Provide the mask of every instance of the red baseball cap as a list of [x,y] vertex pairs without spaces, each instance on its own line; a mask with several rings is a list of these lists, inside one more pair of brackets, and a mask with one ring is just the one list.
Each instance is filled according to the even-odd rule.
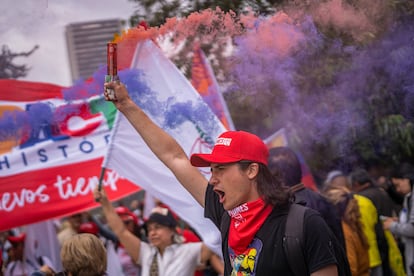
[[242,131],[228,131],[223,133],[218,137],[211,153],[209,154],[192,154],[190,160],[192,165],[196,167],[209,167],[211,163],[223,164],[236,162],[244,160],[261,163],[267,165],[269,152],[267,147],[261,139],[257,136],[248,132]]
[[128,221],[132,220],[134,223],[138,225],[139,221],[138,217],[126,207],[124,206],[118,206],[115,210],[118,215],[120,216],[123,221]]
[[99,229],[97,225],[93,222],[85,222],[81,224],[79,230],[80,233],[87,233],[95,235],[98,235],[99,231]]
[[18,243],[23,243],[25,241],[26,235],[25,233],[22,233],[16,236],[8,236],[7,239],[9,242],[13,244]]

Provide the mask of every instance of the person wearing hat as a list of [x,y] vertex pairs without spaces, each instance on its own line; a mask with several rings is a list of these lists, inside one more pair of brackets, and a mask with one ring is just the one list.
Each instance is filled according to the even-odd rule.
[[99,229],[96,223],[88,221],[89,222],[85,222],[81,223],[80,227],[79,228],[79,233],[87,233],[92,234],[96,236],[99,236]]
[[123,214],[119,214],[108,199],[104,188],[100,189],[97,186],[94,191],[94,198],[101,203],[102,209],[108,224],[111,229],[116,235],[126,251],[131,257],[141,268],[141,275],[160,276],[164,275],[175,276],[192,276],[199,265],[206,263],[214,253],[202,242],[188,243],[182,243],[183,240],[176,230],[177,222],[169,209],[162,207],[157,207],[152,210],[151,214],[145,224],[145,228],[147,232],[148,242],[141,239],[130,231],[129,231],[122,218]]
[[403,163],[399,167],[394,169],[391,173],[391,180],[397,192],[404,195],[403,207],[399,214],[399,217],[383,217],[383,225],[384,229],[389,230],[396,236],[401,239],[401,240],[404,245],[404,257],[407,276],[411,276],[414,275],[414,210],[413,206],[414,202],[414,197],[412,194],[414,182],[414,166],[409,163]]
[[140,237],[142,237],[141,233],[141,229],[139,219],[136,214],[133,213],[128,207],[122,206],[118,206],[115,210],[117,214],[121,217],[122,220],[129,231]]
[[4,276],[25,275],[30,275],[34,272],[41,268],[44,270],[46,276],[53,275],[52,263],[50,259],[45,256],[43,256],[36,258],[31,258],[25,255],[24,250],[26,235],[24,232],[20,234],[15,236],[8,236],[7,239],[11,246],[11,254],[12,260],[8,263]]
[[[116,252],[122,266],[122,270],[125,276],[137,276],[141,275],[140,267],[136,263],[131,257],[126,250],[124,245],[118,241],[118,244]],[[141,238],[141,236],[138,217],[128,208],[124,206],[118,206],[115,210],[123,222],[128,231],[132,232],[136,236]]]
[[[178,180],[192,195],[205,210],[205,214],[222,232],[222,248],[225,266],[225,275],[282,275],[286,276],[293,275],[293,270],[289,265],[282,245],[285,225],[290,203],[290,196],[288,191],[279,180],[273,177],[267,166],[269,152],[267,147],[259,137],[244,131],[227,131],[219,136],[210,154],[193,154],[190,159],[175,139],[157,125],[132,101],[124,84],[120,82],[105,83],[104,96],[107,101],[112,101],[116,107],[129,121],[155,155],[172,171]],[[334,253],[331,240],[330,229],[318,213],[311,209],[307,209],[304,218],[304,243],[307,247],[302,251],[310,275],[331,276],[338,275],[339,262]],[[209,182],[197,167],[210,167],[211,175]],[[230,227],[221,229],[222,218],[230,216]],[[108,89],[112,89],[115,93],[114,99],[108,97]]]

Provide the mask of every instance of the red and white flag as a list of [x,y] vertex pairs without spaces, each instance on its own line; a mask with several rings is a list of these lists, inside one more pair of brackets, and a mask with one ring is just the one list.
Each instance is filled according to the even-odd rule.
[[[105,153],[116,112],[115,107],[98,95],[102,93],[103,81],[103,79],[91,80],[87,84],[66,88],[51,84],[11,80],[0,80],[0,231],[64,216],[83,211],[99,206],[93,199],[92,192],[99,179],[103,157]],[[104,183],[110,196],[114,199],[119,199],[140,190],[138,186],[120,178],[116,173],[108,170],[104,177]],[[86,90],[94,90],[91,96],[85,95]]]

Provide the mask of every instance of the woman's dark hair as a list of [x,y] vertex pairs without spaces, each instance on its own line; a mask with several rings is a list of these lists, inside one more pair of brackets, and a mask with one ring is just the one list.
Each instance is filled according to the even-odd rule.
[[[288,204],[291,197],[288,187],[282,185],[282,182],[280,177],[272,175],[272,174],[266,165],[259,163],[259,171],[257,177],[257,189],[259,194],[267,204],[274,206],[283,206]],[[242,161],[238,163],[242,171],[246,171],[249,165],[256,162],[246,161]]]
[[393,169],[391,173],[391,177],[398,178],[406,178],[413,179],[414,181],[414,167],[412,164],[408,163],[403,163]]
[[391,177],[394,178],[408,178],[412,187],[414,184],[414,167],[412,164],[408,163],[402,163],[402,164],[394,168],[391,173]]
[[367,171],[365,169],[361,168],[357,168],[350,173],[348,177],[349,179],[349,181],[352,187],[354,187],[357,182],[359,186],[367,183],[374,184],[374,183],[371,177]]

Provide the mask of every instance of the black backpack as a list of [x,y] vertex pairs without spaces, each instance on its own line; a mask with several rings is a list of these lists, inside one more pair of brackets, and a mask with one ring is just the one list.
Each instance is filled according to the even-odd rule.
[[297,204],[292,204],[290,207],[287,218],[285,229],[285,234],[283,240],[283,245],[285,253],[287,257],[288,262],[291,269],[295,275],[309,275],[309,273],[305,262],[302,248],[303,232],[303,224],[305,212],[307,207]]

